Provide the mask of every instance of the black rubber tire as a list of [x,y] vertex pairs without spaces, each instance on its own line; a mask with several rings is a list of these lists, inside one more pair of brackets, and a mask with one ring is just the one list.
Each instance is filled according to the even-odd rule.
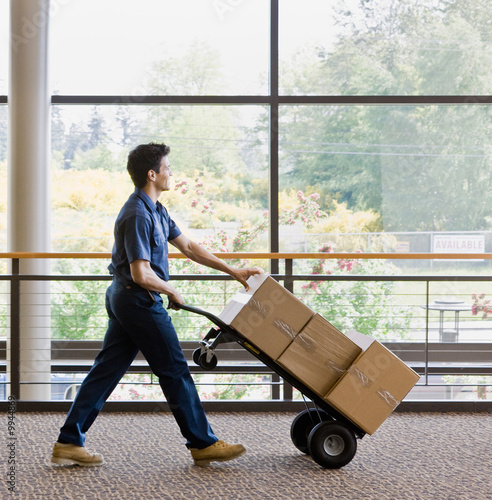
[[193,351],[193,354],[192,358],[195,364],[197,365],[201,364],[199,362],[199,358],[202,352],[200,347]]
[[308,437],[308,447],[310,455],[317,464],[325,468],[332,469],[336,469],[345,466],[352,460],[356,453],[357,449],[357,442],[354,432],[343,423],[331,421],[332,422],[322,422],[314,427]]
[[322,421],[331,420],[330,416],[324,410],[316,410],[314,407],[309,409],[305,409],[296,416],[291,425],[291,439],[295,447],[300,451],[307,454],[309,453],[307,443],[309,434],[314,427]]
[[198,360],[199,362],[199,366],[207,370],[211,370],[215,368],[217,365],[218,360],[216,355],[214,354],[213,353],[209,361],[207,361],[207,353],[206,351],[202,353],[201,353]]

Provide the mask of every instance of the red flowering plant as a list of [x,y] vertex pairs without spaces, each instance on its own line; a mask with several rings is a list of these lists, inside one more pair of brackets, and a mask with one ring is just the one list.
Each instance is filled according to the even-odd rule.
[[295,196],[299,205],[291,209],[284,210],[280,213],[279,218],[280,224],[292,225],[297,221],[301,221],[307,229],[312,229],[315,223],[322,219],[327,218],[329,215],[322,211],[318,202],[320,196],[317,192],[307,196],[300,189]]
[[[269,215],[267,211],[258,216],[256,220],[245,227],[234,230],[225,229],[215,209],[215,203],[210,194],[205,192],[204,184],[198,176],[191,180],[176,180],[174,190],[185,196],[191,210],[188,212],[193,219],[201,221],[200,229],[210,228],[199,242],[204,248],[214,253],[241,252],[251,250],[261,235],[267,231],[269,224]],[[179,284],[179,290],[189,305],[195,305],[218,315],[224,306],[238,289],[238,283],[230,281],[201,281],[183,279]],[[204,317],[183,312],[174,317],[173,319],[181,340],[194,340],[206,334],[210,326],[209,321]],[[188,259],[172,259],[170,263],[170,272],[175,275],[214,274],[219,273],[204,266],[200,266]],[[246,267],[262,264],[257,262],[249,262],[245,260],[229,259],[228,263],[234,266]]]
[[[312,274],[313,280],[299,284],[301,298],[315,310],[324,316],[342,331],[353,329],[378,338],[405,338],[412,315],[411,308],[399,305],[395,295],[395,281],[325,281],[315,279],[316,275],[360,275],[399,274],[399,269],[386,260],[337,259],[301,260],[296,261],[296,274]],[[195,184],[189,193],[192,197],[191,208],[210,218],[211,230],[201,243],[212,252],[234,252],[249,251],[269,227],[269,215],[266,211],[256,221],[231,233],[224,230],[213,210],[213,203],[207,201],[200,178],[195,178]],[[237,284],[227,281],[184,281],[178,286],[191,306],[196,301],[198,306],[218,314],[237,289]],[[295,194],[295,207],[280,211],[279,220],[280,225],[292,225],[299,222],[309,231],[322,219],[328,218],[328,214],[320,209],[318,194],[305,195],[301,190]],[[204,335],[207,329],[203,326],[201,317],[179,314],[174,321],[182,339],[197,339],[197,326]],[[172,265],[172,274],[183,274],[210,273],[211,271],[186,260],[173,260]],[[334,253],[334,244],[328,241],[315,250],[324,253]],[[175,190],[187,189],[185,184],[177,182]],[[235,265],[251,265],[252,263],[230,260]]]
[[[410,330],[410,322],[413,315],[411,307],[399,304],[396,295],[396,283],[391,281],[331,280],[313,280],[301,286],[301,296],[304,302],[321,314],[343,332],[353,329],[379,339],[404,339]],[[383,260],[333,259],[328,258],[311,261],[303,261],[299,272],[303,274],[343,276],[344,275],[376,275],[381,274],[390,275],[399,273],[399,269],[391,263]],[[317,251],[328,254],[334,253],[334,244],[330,242],[322,245]]]
[[487,320],[492,314],[492,299],[486,299],[486,293],[473,293],[472,296],[473,303],[472,308],[472,314],[476,316],[482,313],[482,319]]

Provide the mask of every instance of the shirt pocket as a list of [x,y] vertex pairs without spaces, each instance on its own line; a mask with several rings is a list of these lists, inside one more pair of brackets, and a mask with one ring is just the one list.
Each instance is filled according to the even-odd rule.
[[155,247],[163,247],[164,244],[166,240],[163,232],[160,228],[156,227],[155,226],[152,236],[152,246]]

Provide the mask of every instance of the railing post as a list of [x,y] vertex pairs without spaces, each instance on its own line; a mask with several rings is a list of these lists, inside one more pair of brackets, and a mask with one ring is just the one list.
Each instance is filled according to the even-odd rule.
[[280,384],[279,386],[280,381],[280,377],[278,374],[274,373],[272,375],[272,379],[271,394],[272,400],[280,400]]
[[285,259],[285,274],[284,287],[293,294],[294,289],[293,270],[293,259]]
[[427,279],[426,284],[426,327],[425,350],[425,365],[424,369],[425,379],[425,385],[428,386],[428,375],[429,353],[429,308],[430,292],[429,294],[430,287],[430,283]]
[[[285,259],[285,274],[284,287],[293,294],[294,291],[293,266],[293,259]],[[283,386],[283,400],[292,400],[293,394],[293,389],[292,385],[288,383],[284,379]]]
[[7,351],[7,360],[10,355],[10,395],[17,400],[20,396],[20,320],[21,316],[20,311],[20,260],[15,257],[12,261],[12,272],[10,288],[10,345]]

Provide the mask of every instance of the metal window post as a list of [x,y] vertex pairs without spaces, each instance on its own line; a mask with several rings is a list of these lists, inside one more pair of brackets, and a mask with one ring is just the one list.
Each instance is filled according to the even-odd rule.
[[7,363],[8,367],[7,372],[10,376],[10,395],[17,400],[20,396],[20,306],[20,289],[19,266],[19,259],[12,259],[12,269],[10,287],[10,334],[8,339],[7,356]]

